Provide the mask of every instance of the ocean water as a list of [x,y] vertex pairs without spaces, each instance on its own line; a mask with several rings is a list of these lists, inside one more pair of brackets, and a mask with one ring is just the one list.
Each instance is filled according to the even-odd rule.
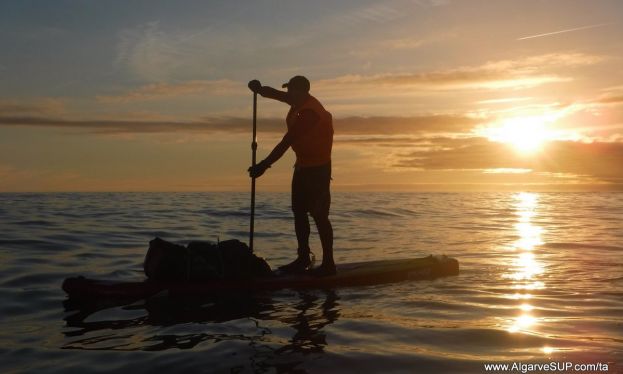
[[[561,363],[579,365],[574,372],[623,372],[623,193],[366,193],[334,193],[331,217],[335,230],[335,257],[338,262],[415,257],[442,253],[460,260],[461,275],[439,279],[330,290],[289,290],[176,301],[162,294],[127,305],[72,305],[60,287],[64,278],[77,275],[118,280],[142,280],[142,262],[149,240],[156,236],[182,244],[191,240],[248,239],[249,193],[88,193],[0,194],[0,372],[5,373],[173,372],[276,373],[485,373],[485,364],[525,365],[505,372],[526,372],[528,364]],[[255,249],[275,267],[292,260],[296,246],[287,193],[258,194]],[[315,230],[310,243],[318,256],[322,255]]]

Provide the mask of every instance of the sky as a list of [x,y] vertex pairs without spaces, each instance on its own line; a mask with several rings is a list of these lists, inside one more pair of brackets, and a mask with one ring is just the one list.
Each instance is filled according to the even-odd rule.
[[[253,78],[277,89],[293,75],[305,75],[311,82],[311,92],[334,117],[333,190],[429,191],[623,191],[623,1],[521,0],[255,1],[64,1],[6,0],[0,5],[0,191],[246,191],[251,183],[246,171],[251,162],[252,96],[246,83]],[[262,98],[258,102],[258,159],[265,157],[285,133],[287,105]],[[258,191],[289,191],[294,156],[292,150],[258,180]]]

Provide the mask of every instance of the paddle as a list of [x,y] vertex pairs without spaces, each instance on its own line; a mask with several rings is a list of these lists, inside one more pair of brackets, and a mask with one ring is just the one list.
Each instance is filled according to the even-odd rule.
[[[252,167],[255,167],[256,163],[256,153],[257,149],[256,132],[257,103],[257,94],[255,91],[253,94],[253,134],[251,147],[252,151]],[[255,182],[256,178],[252,176],[251,193],[251,206],[250,229],[249,246],[252,253],[253,251],[254,224],[255,206],[255,190],[256,184]]]

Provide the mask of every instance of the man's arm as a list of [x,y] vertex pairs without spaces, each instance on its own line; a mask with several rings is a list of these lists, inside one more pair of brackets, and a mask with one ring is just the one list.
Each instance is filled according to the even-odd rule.
[[272,164],[279,160],[292,144],[292,134],[288,132],[284,136],[281,141],[277,144],[268,156],[254,167],[248,168],[249,174],[252,178],[257,178],[264,174],[267,169],[271,167]]
[[254,92],[259,94],[264,97],[271,99],[277,100],[291,105],[289,96],[287,92],[278,90],[269,86],[262,86],[258,80],[254,80],[249,82],[248,87]]
[[283,156],[284,153],[288,150],[292,143],[292,136],[290,132],[289,132],[284,135],[281,141],[277,144],[271,152],[262,162],[265,162],[269,167]]
[[266,98],[277,100],[288,104],[291,104],[287,92],[278,90],[274,88],[267,86],[262,86],[258,93],[262,96]]

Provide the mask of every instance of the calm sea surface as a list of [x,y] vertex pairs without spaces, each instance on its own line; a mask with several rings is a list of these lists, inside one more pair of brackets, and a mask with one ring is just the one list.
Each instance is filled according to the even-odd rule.
[[[429,281],[415,281],[367,287],[301,291],[289,290],[197,300],[172,300],[162,294],[124,306],[102,304],[95,307],[77,307],[68,303],[60,285],[64,278],[77,275],[118,280],[143,279],[141,263],[149,241],[155,236],[183,244],[191,240],[240,239],[247,242],[249,193],[62,193],[58,194],[0,194],[0,372],[169,372],[446,373],[485,373],[484,363],[528,364],[558,362],[608,365],[609,373],[623,372],[623,193],[334,193],[332,210],[336,261],[345,262],[444,254],[460,259],[461,275]],[[255,250],[276,267],[293,259],[296,246],[287,194],[258,194]],[[312,234],[312,249],[320,256],[320,247],[315,230]]]

